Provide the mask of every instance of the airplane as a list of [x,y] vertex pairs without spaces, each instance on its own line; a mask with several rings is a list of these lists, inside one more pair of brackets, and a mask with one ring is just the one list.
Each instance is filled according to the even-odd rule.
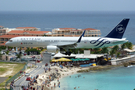
[[26,37],[16,37],[12,38],[8,41],[7,41],[5,45],[7,46],[18,47],[46,47],[48,52],[57,52],[55,51],[60,50],[65,49],[66,51],[65,55],[69,55],[72,53],[68,51],[70,50],[68,49],[81,48],[100,48],[112,46],[120,44],[122,44],[128,41],[128,40],[125,39],[127,38],[122,38],[125,31],[128,23],[129,21],[129,19],[123,19],[107,36],[103,37],[84,37],[85,31],[84,29],[84,31],[80,37],[31,37],[33,36],[29,37],[28,36]]

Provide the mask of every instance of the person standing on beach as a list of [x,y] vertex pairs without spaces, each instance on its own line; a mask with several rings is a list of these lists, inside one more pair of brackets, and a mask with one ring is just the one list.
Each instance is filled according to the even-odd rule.
[[54,89],[56,84],[57,83],[54,83]]
[[60,83],[59,81],[58,86],[60,89]]

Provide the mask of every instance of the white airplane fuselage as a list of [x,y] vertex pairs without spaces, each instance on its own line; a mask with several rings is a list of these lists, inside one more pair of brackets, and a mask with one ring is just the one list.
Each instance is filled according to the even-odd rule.
[[72,48],[99,48],[112,46],[125,43],[126,42],[128,41],[125,39],[108,38],[104,37],[105,38],[97,37],[82,37],[81,42],[77,43],[76,42],[78,39],[78,37],[17,37],[10,39],[6,44],[6,46],[19,47],[42,47],[53,46],[57,46],[59,47],[65,45],[69,45],[75,43],[76,43],[76,46]]

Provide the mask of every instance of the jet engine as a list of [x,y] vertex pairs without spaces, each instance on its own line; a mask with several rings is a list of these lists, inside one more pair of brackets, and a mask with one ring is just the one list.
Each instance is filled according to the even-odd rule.
[[55,52],[59,50],[60,49],[56,46],[47,46],[47,51],[50,52]]

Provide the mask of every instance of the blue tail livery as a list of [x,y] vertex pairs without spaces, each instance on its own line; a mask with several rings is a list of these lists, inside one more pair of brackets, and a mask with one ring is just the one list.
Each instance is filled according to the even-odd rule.
[[125,31],[128,23],[129,21],[129,19],[123,19],[113,30],[105,37],[112,38],[117,38],[121,39],[122,38]]

